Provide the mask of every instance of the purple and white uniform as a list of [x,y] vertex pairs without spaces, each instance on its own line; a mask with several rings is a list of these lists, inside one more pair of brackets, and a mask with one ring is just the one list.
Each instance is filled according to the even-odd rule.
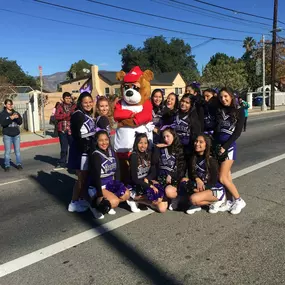
[[176,115],[174,119],[174,128],[179,138],[182,145],[189,145],[190,141],[191,127],[191,123],[189,118],[189,114],[187,113],[186,115],[180,118],[179,114]]
[[169,154],[168,149],[169,148],[162,148],[160,149],[159,168],[159,176],[165,176],[169,175],[173,177],[174,176],[176,176],[177,168],[176,158],[175,154]]

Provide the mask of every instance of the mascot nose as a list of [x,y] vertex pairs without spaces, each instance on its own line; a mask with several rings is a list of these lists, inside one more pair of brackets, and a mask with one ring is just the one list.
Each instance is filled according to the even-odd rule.
[[133,91],[132,90],[128,90],[126,93],[126,96],[129,97],[133,96]]

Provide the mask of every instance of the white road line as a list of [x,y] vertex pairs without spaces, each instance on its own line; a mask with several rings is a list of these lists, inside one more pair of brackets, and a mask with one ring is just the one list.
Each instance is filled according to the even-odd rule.
[[[74,246],[82,243],[102,235],[108,232],[116,229],[137,220],[142,218],[154,212],[150,209],[139,213],[132,213],[109,222],[95,228],[86,231],[51,245],[18,258],[8,262],[0,265],[0,278],[11,273],[43,260],[49,257],[66,250]],[[235,179],[250,173],[264,167],[279,161],[285,158],[285,154],[280,155],[244,169],[236,172],[232,174],[234,180]]]
[[28,178],[23,178],[25,179],[21,179],[7,182],[3,183],[0,184],[0,186],[8,185],[9,184],[18,183],[19,182],[28,180]]
[[4,276],[40,261],[61,252],[94,238],[102,235],[134,221],[142,218],[154,212],[150,209],[139,213],[132,213],[114,220],[92,229],[86,231],[61,241],[21,257],[13,260],[4,264],[0,265],[0,278]]
[[285,124],[285,122],[284,122],[282,123],[281,123],[273,125],[273,127],[280,126]]

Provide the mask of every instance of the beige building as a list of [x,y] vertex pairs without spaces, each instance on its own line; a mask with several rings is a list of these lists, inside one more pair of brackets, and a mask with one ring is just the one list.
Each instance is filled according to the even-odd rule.
[[[93,96],[100,95],[111,96],[120,94],[120,82],[116,80],[116,71],[99,71],[97,65],[93,65],[91,69],[91,74],[87,75],[83,77],[61,82],[60,85],[62,92],[69,92],[74,96],[78,97],[81,92],[85,90],[91,92]],[[158,88],[163,90],[166,97],[169,93],[173,92],[181,96],[184,93],[186,84],[179,72],[169,72],[156,75],[151,82],[152,91],[153,90]],[[92,87],[95,86],[95,88]]]

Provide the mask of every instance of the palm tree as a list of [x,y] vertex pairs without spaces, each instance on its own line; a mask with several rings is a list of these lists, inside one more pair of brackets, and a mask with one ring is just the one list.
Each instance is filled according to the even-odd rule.
[[254,46],[256,46],[256,41],[251,37],[246,37],[243,42],[243,48],[245,48],[247,53],[251,52]]

